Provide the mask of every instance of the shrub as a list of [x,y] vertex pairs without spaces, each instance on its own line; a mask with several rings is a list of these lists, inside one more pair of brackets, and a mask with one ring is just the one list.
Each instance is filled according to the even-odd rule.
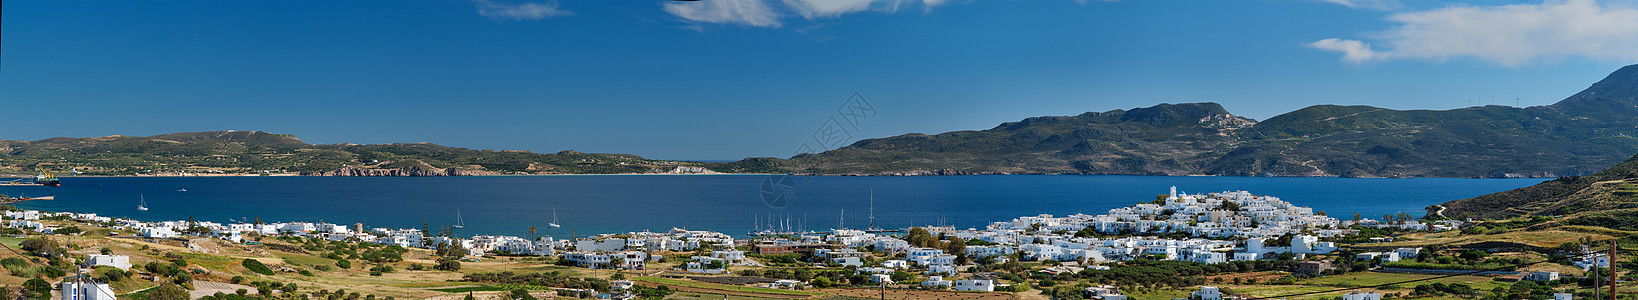
[[461,265],[459,261],[454,259],[443,259],[445,260],[440,260],[439,264],[435,268],[439,270],[452,271],[458,271],[461,269]]
[[62,277],[67,275],[66,271],[53,267],[48,266],[38,267],[38,275],[46,277]]
[[337,260],[335,264],[337,266],[344,269],[350,269],[351,265],[350,261],[344,259],[342,260]]
[[262,263],[256,260],[247,258],[241,262],[242,266],[251,271],[259,274],[268,275],[273,275],[274,273],[269,267]]

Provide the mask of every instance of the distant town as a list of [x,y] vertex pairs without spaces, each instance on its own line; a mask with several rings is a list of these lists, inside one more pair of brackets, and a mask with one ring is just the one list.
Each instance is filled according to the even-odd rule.
[[[1030,263],[1049,276],[1111,270],[1125,263],[1177,261],[1213,266],[1262,261],[1272,264],[1248,264],[1254,268],[1289,268],[1289,273],[1315,276],[1345,272],[1348,263],[1367,262],[1367,267],[1428,257],[1427,247],[1382,248],[1379,252],[1343,250],[1334,240],[1374,243],[1393,242],[1388,236],[1361,237],[1361,231],[1446,232],[1464,227],[1463,220],[1424,221],[1385,215],[1396,220],[1351,219],[1340,220],[1274,197],[1236,191],[1201,194],[1179,193],[1175,187],[1149,202],[1113,209],[1102,215],[1028,216],[961,230],[953,226],[929,226],[898,230],[835,229],[828,232],[791,232],[763,231],[746,239],[725,233],[674,228],[668,231],[613,233],[559,241],[550,236],[528,237],[482,235],[463,238],[414,228],[367,228],[360,224],[277,222],[141,221],[82,213],[9,210],[2,215],[6,227],[44,234],[86,232],[73,223],[89,224],[150,241],[183,240],[205,237],[236,245],[258,245],[275,240],[313,241],[433,250],[454,262],[479,263],[497,257],[542,257],[570,267],[710,276],[762,275],[760,268],[801,265],[820,270],[846,270],[837,278],[817,276],[771,280],[760,285],[768,289],[791,290],[841,286],[912,285],[918,289],[981,292],[1021,292],[1030,288],[1018,285],[1028,280],[997,269],[1011,262]],[[88,254],[84,260],[87,268],[102,265],[123,269],[132,269],[132,257],[112,254]],[[1117,285],[1101,284],[1080,288],[1083,295],[1094,299],[1127,300]],[[1609,265],[1608,257],[1594,254],[1575,258],[1573,264],[1583,270]],[[1207,285],[1191,292],[1190,299],[1232,299],[1216,286]],[[631,289],[595,291],[575,291],[619,297],[637,297]],[[1349,292],[1346,300],[1376,300],[1383,296],[1377,292]],[[1558,272],[1535,272],[1521,276],[1558,280]],[[73,281],[64,281],[64,290],[86,289]],[[612,286],[633,286],[632,280],[613,280]],[[90,283],[90,289],[109,289],[106,283]]]

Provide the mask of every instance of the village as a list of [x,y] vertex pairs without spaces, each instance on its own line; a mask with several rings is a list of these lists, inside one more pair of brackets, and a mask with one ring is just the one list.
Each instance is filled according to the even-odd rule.
[[[958,292],[1022,292],[1045,288],[1061,294],[1060,287],[1042,286],[1063,274],[1072,279],[1132,263],[1182,262],[1197,266],[1249,266],[1247,271],[1279,270],[1291,278],[1338,274],[1363,261],[1367,270],[1385,263],[1428,257],[1425,247],[1384,248],[1380,251],[1346,251],[1334,239],[1359,235],[1362,229],[1436,233],[1460,229],[1465,222],[1453,220],[1340,220],[1276,198],[1239,191],[1199,194],[1179,193],[1175,187],[1153,201],[1114,209],[1103,215],[1027,216],[967,229],[944,226],[915,227],[903,234],[839,228],[825,233],[777,233],[738,239],[725,233],[674,228],[664,232],[630,232],[561,240],[552,237],[476,236],[463,238],[421,229],[365,228],[363,224],[350,225],[302,222],[248,223],[220,223],[204,221],[147,222],[77,213],[8,209],[0,220],[9,228],[47,234],[58,233],[78,223],[107,228],[113,236],[125,231],[133,238],[152,240],[208,238],[239,245],[255,245],[267,238],[436,250],[438,254],[455,253],[449,259],[472,263],[499,258],[540,257],[574,268],[658,275],[666,279],[740,275],[761,278],[751,284],[766,290],[802,290],[851,286]],[[1125,300],[1121,286],[1134,284],[1116,279],[1076,288],[1076,294],[1089,299]],[[1176,282],[1175,287],[1195,286],[1188,299],[1216,300],[1236,298],[1202,279]],[[84,267],[105,266],[131,270],[133,260],[126,255],[87,254]],[[640,297],[630,287],[644,284],[611,275],[609,286],[625,289],[594,291],[612,299]],[[63,291],[106,291],[92,294],[116,294],[107,284],[65,280],[60,285]],[[1363,290],[1344,293],[1343,300],[1379,300],[1385,295],[1381,291]],[[1574,262],[1584,270],[1609,265],[1608,257],[1590,256]],[[768,275],[795,266],[819,275],[798,276]],[[1558,281],[1558,272],[1522,273],[1522,278]],[[1006,271],[1023,265],[1034,274],[1022,277]],[[1370,237],[1366,242],[1390,242],[1391,237]]]

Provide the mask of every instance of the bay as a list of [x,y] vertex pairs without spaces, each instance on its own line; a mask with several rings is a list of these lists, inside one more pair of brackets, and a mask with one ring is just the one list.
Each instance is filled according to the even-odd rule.
[[[1270,195],[1347,220],[1356,212],[1373,219],[1401,211],[1420,216],[1427,205],[1537,184],[1546,179],[1401,179],[1025,175],[873,177],[752,175],[591,175],[577,176],[412,177],[81,177],[63,178],[64,187],[0,187],[0,194],[37,196],[56,195],[58,200],[27,201],[16,204],[19,208],[90,213],[148,221],[196,219],[219,222],[260,219],[267,222],[305,221],[344,224],[362,223],[369,227],[438,229],[455,222],[458,210],[467,226],[455,232],[462,236],[486,234],[526,236],[531,225],[541,234],[560,238],[647,230],[664,231],[673,227],[717,231],[741,236],[771,216],[794,229],[823,230],[840,227],[863,228],[869,225],[870,199],[874,193],[874,223],[884,228],[945,224],[965,228],[1037,214],[1100,214],[1109,209],[1150,201],[1173,185],[1188,193],[1246,190],[1259,195]],[[764,198],[764,181],[788,179],[788,186],[774,186],[773,195],[791,195],[789,202],[771,206]],[[547,228],[555,208],[563,228]],[[150,211],[136,211],[139,197],[145,198]]]

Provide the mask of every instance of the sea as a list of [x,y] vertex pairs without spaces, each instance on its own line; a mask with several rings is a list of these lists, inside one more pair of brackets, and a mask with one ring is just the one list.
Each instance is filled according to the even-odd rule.
[[[1351,219],[1355,212],[1372,219],[1401,212],[1421,216],[1428,205],[1538,184],[1546,179],[1411,179],[1030,175],[928,176],[888,177],[761,175],[559,175],[549,176],[414,177],[64,177],[62,187],[0,187],[0,194],[35,197],[53,195],[55,200],[24,201],[13,205],[25,209],[80,212],[147,221],[196,219],[202,221],[322,222],[392,228],[427,228],[435,232],[461,222],[465,228],[452,230],[458,236],[489,235],[527,236],[534,226],[538,235],[568,238],[599,234],[650,231],[661,232],[676,228],[717,231],[742,237],[757,227],[775,226],[792,231],[819,231],[837,228],[903,228],[928,225],[978,229],[992,222],[1037,215],[1103,214],[1110,209],[1151,201],[1174,186],[1186,194],[1242,190],[1275,197],[1342,219]],[[549,228],[554,215],[561,228]],[[142,200],[151,210],[136,210]]]

